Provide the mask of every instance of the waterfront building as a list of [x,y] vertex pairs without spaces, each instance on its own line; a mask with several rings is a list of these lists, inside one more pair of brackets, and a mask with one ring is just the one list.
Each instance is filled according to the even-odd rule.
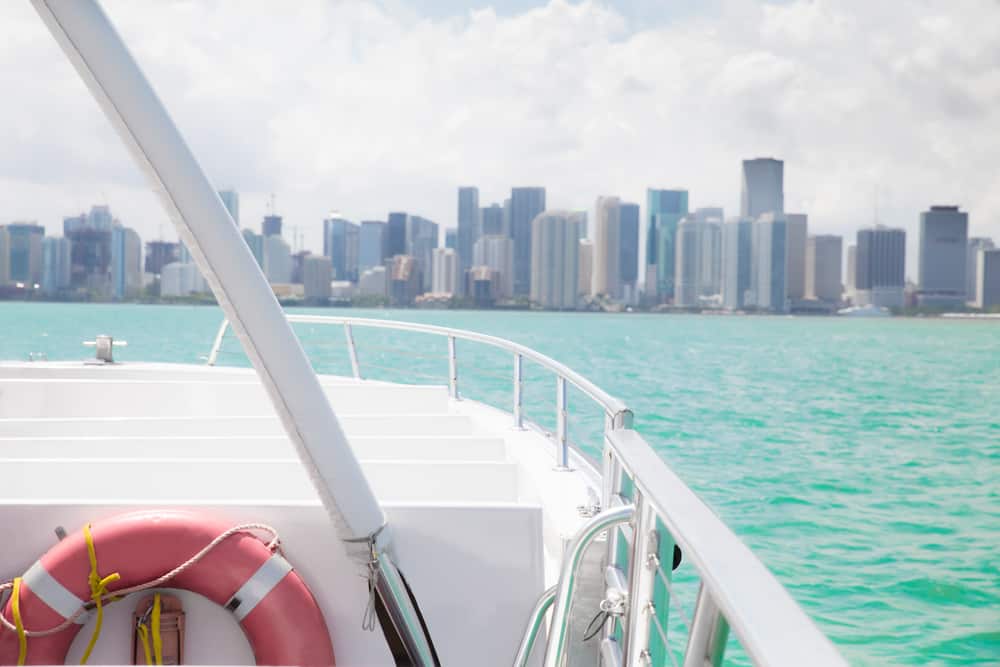
[[772,158],[757,158],[742,161],[741,196],[741,208],[740,215],[745,218],[757,219],[763,213],[774,213],[776,217],[784,215],[783,170],[783,161]]
[[112,227],[112,296],[116,299],[122,299],[133,298],[138,295],[142,287],[142,260],[141,256],[142,242],[137,232],[133,229],[117,224]]
[[695,210],[693,217],[699,222],[698,233],[698,269],[697,292],[699,296],[709,297],[721,294],[722,268],[722,240],[724,213],[722,207],[703,207]]
[[333,280],[356,282],[358,278],[360,234],[358,225],[340,216],[331,215],[323,221],[324,243],[324,256],[328,257],[332,267]]
[[782,314],[788,310],[787,295],[787,224],[783,214],[764,213],[754,222],[752,288],[754,295],[753,304],[759,309]]
[[358,266],[359,272],[371,268],[383,265],[386,258],[387,227],[385,222],[379,221],[362,221],[360,225],[359,236]]
[[269,283],[282,284],[287,284],[291,282],[292,272],[292,260],[290,246],[277,234],[263,237],[263,269]]
[[481,211],[479,205],[479,192],[477,187],[466,186],[458,188],[457,235],[458,270],[464,275],[465,271],[473,265],[473,259],[474,246],[482,233]]
[[792,300],[800,300],[805,298],[806,286],[806,272],[805,268],[808,232],[808,218],[806,214],[788,213],[784,215],[786,223],[786,259],[787,299]]
[[602,296],[615,300],[620,298],[620,254],[621,200],[617,197],[602,196],[597,199],[593,240],[594,244],[591,295]]
[[991,249],[981,248],[977,255],[977,280],[978,280],[975,303],[976,307],[983,309],[991,309],[1000,306],[1000,249]]
[[432,253],[433,259],[433,271],[431,292],[438,294],[456,294],[458,289],[458,257],[455,249],[445,248],[435,248]]
[[579,266],[578,285],[578,295],[582,297],[590,295],[592,284],[594,245],[592,241],[582,237],[579,242],[578,262]]
[[[624,303],[634,305],[638,303],[638,274],[640,209],[638,204],[622,202],[619,208],[619,231],[617,244],[619,253],[618,267],[619,299]],[[586,238],[586,212],[577,213],[582,238]]]
[[650,188],[647,192],[646,224],[647,228],[646,247],[646,264],[645,285],[647,295],[655,301],[668,301],[674,298],[675,258],[675,248],[674,244],[677,226],[680,219],[689,214],[687,190],[654,189]]
[[280,237],[282,233],[282,226],[283,220],[281,216],[273,214],[264,217],[262,224],[262,236],[265,237],[276,236]]
[[196,265],[192,262],[186,263],[174,262],[161,266],[160,281],[160,296],[165,297],[178,297],[207,292],[208,288]]
[[358,290],[360,296],[386,297],[388,293],[388,283],[387,279],[388,273],[384,265],[369,268],[364,270],[359,277]]
[[533,220],[546,209],[546,191],[544,187],[516,187],[511,190],[510,207],[510,224],[508,228],[514,243],[514,295],[519,296],[528,296],[531,292],[533,254],[532,250],[533,234]]
[[842,237],[834,235],[816,235],[808,237],[806,250],[805,273],[805,298],[833,303],[837,303],[841,301]]
[[244,240],[255,259],[259,267],[263,270],[264,264],[264,237],[256,233],[249,229],[242,229],[242,235]]
[[685,217],[679,223],[676,231],[675,244],[675,259],[674,304],[681,307],[693,307],[698,305],[698,290],[700,255],[699,242],[701,224],[695,217]]
[[992,239],[984,237],[970,237],[967,242],[966,265],[966,286],[965,290],[967,302],[971,303],[977,301],[978,283],[978,254],[980,250],[989,250],[995,248]]
[[[41,285],[43,291],[46,295],[53,296],[69,288],[70,284],[71,252],[71,242],[63,237],[44,237],[43,242],[43,271]],[[0,285],[4,282],[0,275]]]
[[505,217],[504,212],[504,207],[495,203],[487,207],[483,207],[480,212],[481,218],[481,235],[502,235],[509,236],[509,232],[505,225],[504,221]]
[[407,236],[408,220],[409,216],[404,212],[390,212],[387,219],[385,255],[386,259],[390,259],[398,255],[405,255],[407,252]]
[[860,306],[872,305],[876,307],[902,307],[904,299],[905,275],[906,232],[902,229],[894,229],[878,225],[874,227],[858,230],[855,255],[855,303]]
[[105,297],[111,295],[111,233],[113,220],[109,207],[95,204],[88,213],[63,219],[63,236],[71,241],[71,287],[86,290]]
[[309,301],[325,303],[331,298],[331,283],[333,279],[333,266],[327,257],[310,255],[302,258],[302,279],[304,291],[304,298]]
[[577,305],[577,293],[579,281],[579,221],[568,211],[547,211],[537,215],[532,224],[531,301],[545,308],[556,309],[575,309]]
[[478,308],[491,308],[499,297],[498,293],[500,276],[496,271],[487,266],[473,266],[466,272],[464,289],[466,294]]
[[855,243],[848,246],[847,252],[845,286],[846,297],[852,302],[856,302],[856,259],[857,247]]
[[159,275],[164,265],[174,262],[179,261],[179,244],[175,242],[157,240],[146,242],[145,246],[144,267],[144,272],[153,275]]
[[416,298],[421,292],[422,279],[421,275],[422,271],[416,258],[408,255],[396,255],[389,262],[389,274],[388,295],[392,306],[411,306]]
[[745,218],[732,218],[723,225],[723,244],[722,295],[724,307],[730,310],[739,310],[746,307],[748,294],[751,289],[752,258],[753,250],[753,221]]
[[218,194],[224,206],[227,210],[238,228],[240,224],[239,193],[233,189],[227,189],[225,190],[220,190]]
[[966,299],[966,276],[968,214],[960,211],[958,206],[931,206],[930,210],[920,214],[920,237],[918,274],[918,304],[954,307],[963,305]]
[[473,266],[487,266],[497,274],[497,284],[492,292],[494,299],[509,299],[513,297],[513,268],[514,248],[512,239],[504,235],[484,235],[477,242],[474,248]]
[[431,291],[433,256],[433,250],[439,246],[439,228],[437,224],[420,216],[412,215],[408,217],[407,234],[407,253],[417,261],[421,278],[420,293]]
[[15,283],[22,283],[28,287],[41,283],[43,266],[42,245],[44,234],[44,227],[32,222],[16,222],[5,225],[7,236],[8,280]]

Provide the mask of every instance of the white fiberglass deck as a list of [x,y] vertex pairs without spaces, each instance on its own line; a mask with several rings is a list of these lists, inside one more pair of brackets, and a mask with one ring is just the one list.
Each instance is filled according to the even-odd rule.
[[[348,560],[255,375],[251,370],[154,364],[11,363],[0,365],[0,461],[6,476],[0,491],[0,532],[18,537],[0,557],[0,579],[19,575],[53,543],[56,525],[73,532],[86,522],[139,507],[194,507],[241,522],[262,521],[278,528],[288,557],[315,591],[330,625],[339,664],[393,664],[380,634],[359,630],[367,598],[364,578]],[[444,664],[509,664],[535,597],[554,580],[564,543],[583,521],[575,508],[591,503],[597,485],[592,469],[556,473],[553,444],[534,430],[513,429],[509,416],[475,402],[451,400],[446,387],[408,386],[325,376],[321,382],[388,517],[397,541],[402,568],[417,595]],[[250,664],[249,648],[225,612],[184,593],[191,610],[218,632],[219,640],[197,641],[198,630],[190,631],[186,663]],[[129,645],[124,633],[129,602],[113,605],[92,664],[125,663]]]

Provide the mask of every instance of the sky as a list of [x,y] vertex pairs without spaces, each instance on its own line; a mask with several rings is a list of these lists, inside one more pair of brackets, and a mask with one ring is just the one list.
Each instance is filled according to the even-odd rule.
[[[692,207],[723,205],[728,216],[739,213],[740,160],[765,155],[785,160],[786,211],[809,213],[810,232],[852,235],[874,221],[906,228],[913,276],[919,213],[933,204],[959,204],[970,214],[970,235],[1000,236],[1000,2],[996,0],[913,0],[904,3],[863,0],[793,0],[769,3],[748,0],[504,1],[463,3],[458,0],[149,2],[144,0],[107,0],[104,5],[215,185],[240,190],[242,226],[258,229],[272,192],[287,229],[296,227],[308,249],[321,249],[321,219],[333,211],[355,220],[384,219],[388,210],[403,210],[455,226],[458,185],[479,185],[481,205],[502,201],[513,185],[545,185],[550,208],[591,209],[600,194],[644,203],[646,187],[688,188]],[[145,239],[176,239],[172,226],[108,122],[27,2],[0,3],[0,223],[32,219],[61,234],[61,219],[102,202]]]

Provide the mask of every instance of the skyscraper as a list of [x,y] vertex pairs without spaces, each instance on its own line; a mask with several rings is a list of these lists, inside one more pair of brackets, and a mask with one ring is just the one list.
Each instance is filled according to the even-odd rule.
[[805,298],[805,287],[806,277],[805,270],[808,230],[808,219],[806,214],[799,214],[789,213],[785,214],[787,239],[786,249],[787,257],[786,261],[787,277],[787,297],[791,300],[797,300]]
[[787,312],[787,226],[783,215],[772,213],[762,213],[754,223],[754,263],[752,281],[756,308],[778,313]]
[[904,229],[892,229],[879,225],[874,227],[858,230],[855,255],[855,303],[860,306],[871,305],[878,307],[901,307],[903,303],[905,280],[905,265],[906,235]]
[[159,275],[166,264],[178,261],[179,257],[179,244],[175,242],[157,240],[145,242],[144,272],[150,274]]
[[[634,203],[621,203],[619,210],[619,236],[618,240],[619,254],[619,297],[626,303],[635,305],[638,301],[638,291],[639,229],[640,212],[639,205]],[[580,227],[582,236],[585,236],[586,224],[585,211],[582,216],[584,221]]]
[[437,224],[420,216],[412,215],[408,217],[407,232],[407,253],[416,259],[421,277],[420,288],[423,293],[431,291],[433,259],[433,250],[439,246],[439,229]]
[[977,254],[977,286],[975,306],[982,309],[990,309],[1000,306],[1000,249],[989,249],[981,248]]
[[989,250],[995,248],[991,238],[977,237],[969,237],[967,244],[966,273],[966,288],[965,290],[967,302],[971,302],[976,301],[979,281],[978,278],[978,254],[980,250]]
[[266,237],[273,236],[281,236],[282,232],[282,217],[278,215],[272,214],[264,217],[262,224],[262,236]]
[[445,230],[445,243],[444,247],[457,250],[457,244],[458,246],[457,237],[457,229],[453,228],[449,228]]
[[359,272],[377,266],[382,266],[387,256],[386,248],[387,238],[387,227],[385,222],[379,221],[361,221],[359,233],[359,249],[358,258]]
[[842,237],[833,235],[817,235],[809,236],[807,242],[805,268],[805,298],[834,303],[841,301]]
[[438,294],[456,294],[458,287],[458,258],[455,250],[448,248],[435,248],[432,254],[433,260],[432,292]]
[[[43,241],[43,272],[41,285],[44,293],[51,296],[55,295],[68,288],[70,284],[71,243],[68,239],[61,237],[46,237]],[[0,285],[4,281],[0,277]]]
[[856,260],[857,248],[856,244],[850,244],[847,249],[845,288],[846,295],[852,302],[856,302],[856,272],[857,262]]
[[386,243],[386,259],[391,258],[397,255],[403,255],[407,254],[407,239],[408,215],[403,212],[391,212],[388,216]]
[[920,234],[918,292],[919,304],[924,305],[959,306],[965,302],[968,214],[960,211],[958,206],[931,206],[930,210],[920,214]]
[[238,228],[240,224],[239,197],[238,192],[233,189],[226,189],[218,192],[220,198]]
[[78,216],[64,218],[64,231],[63,236],[71,241],[71,287],[93,291],[103,296],[109,296],[111,292],[111,238],[112,218],[108,206],[93,206],[89,213]]
[[724,306],[730,310],[741,310],[747,305],[747,295],[751,288],[751,274],[753,263],[753,222],[745,218],[732,218],[724,224],[723,239],[722,297]]
[[647,295],[657,300],[672,300],[674,296],[675,262],[676,251],[674,246],[676,230],[680,220],[689,213],[687,190],[669,190],[647,189],[647,231],[646,274],[645,278]]
[[291,282],[292,266],[291,250],[288,244],[278,235],[263,236],[263,269],[269,283],[276,284],[283,284]]
[[698,289],[700,256],[699,241],[701,224],[695,217],[685,217],[679,223],[676,231],[675,252],[675,259],[674,304],[683,307],[692,307],[698,305]]
[[0,286],[7,284],[10,280],[9,259],[10,261],[10,243],[9,234],[4,226],[0,226]]
[[593,242],[594,248],[591,294],[595,296],[601,295],[616,300],[620,298],[620,251],[621,203],[619,197],[599,197],[596,202],[596,207]]
[[[497,299],[510,299],[513,295],[513,241],[505,235],[483,235],[474,246],[473,266],[486,266],[497,276],[496,285],[493,296]],[[459,277],[463,282],[467,282],[463,277]]]
[[531,294],[532,264],[533,221],[546,208],[546,192],[544,187],[516,187],[511,190],[510,207],[510,235],[514,242],[514,292],[516,296],[526,296]]
[[781,216],[784,212],[783,173],[783,162],[772,158],[758,158],[750,160],[743,160],[742,165],[741,216],[755,219],[763,213],[771,212]]
[[117,224],[112,228],[112,275],[113,295],[115,299],[121,299],[132,298],[137,295],[142,286],[142,267],[141,254],[142,244],[138,233],[133,229]]
[[323,220],[324,242],[324,255],[329,258],[332,268],[333,280],[357,282],[359,267],[359,251],[360,241],[359,226],[354,223],[339,216],[332,215]]
[[699,222],[698,232],[699,261],[697,287],[697,291],[700,296],[713,296],[721,293],[722,268],[722,228],[724,217],[724,210],[719,207],[703,207],[695,210],[693,217]]
[[331,262],[326,257],[310,255],[303,258],[302,265],[302,277],[304,298],[308,301],[313,301],[322,304],[326,304],[331,296],[331,285],[333,268]]
[[495,203],[487,207],[481,208],[482,235],[509,235],[504,225],[504,207]]
[[531,300],[545,308],[560,309],[576,309],[579,263],[579,221],[568,211],[547,211],[537,215],[532,223],[531,264]]
[[482,233],[481,214],[479,204],[479,192],[477,187],[464,186],[458,188],[457,237],[457,249],[459,268],[462,275],[472,266],[474,245]]
[[585,238],[581,238],[579,244],[578,267],[578,293],[581,297],[590,295],[592,280],[594,248],[593,242]]
[[19,282],[29,286],[41,283],[43,266],[42,245],[44,234],[44,227],[33,223],[21,222],[6,224],[6,229],[8,237],[8,261],[9,281],[14,282]]

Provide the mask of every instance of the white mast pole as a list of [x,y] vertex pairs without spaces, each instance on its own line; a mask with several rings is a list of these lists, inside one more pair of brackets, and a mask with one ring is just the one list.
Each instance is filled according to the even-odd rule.
[[241,234],[145,76],[96,0],[32,0],[33,5],[141,166],[218,301],[259,376],[323,504],[352,556],[370,564],[378,591],[415,664],[433,665],[433,650],[387,550],[391,540],[382,511],[307,358]]

